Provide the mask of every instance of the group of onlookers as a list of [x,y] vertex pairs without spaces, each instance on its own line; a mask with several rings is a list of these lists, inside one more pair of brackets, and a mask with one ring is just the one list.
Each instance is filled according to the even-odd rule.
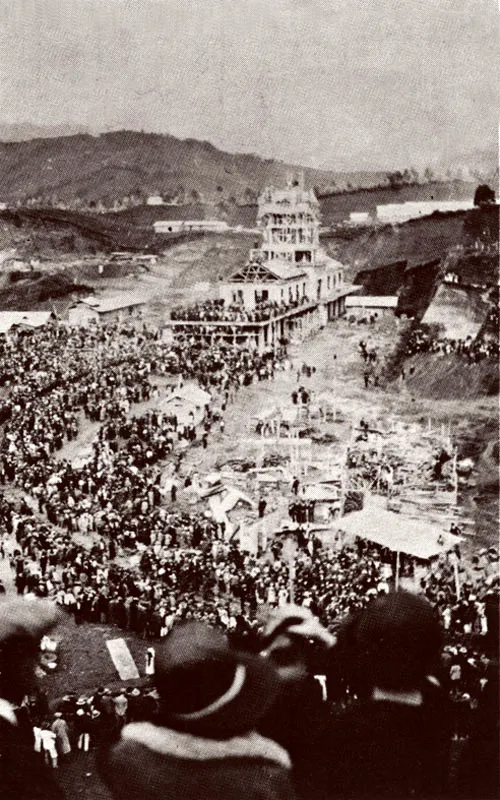
[[176,623],[164,641],[156,646],[154,674],[143,687],[129,687],[113,692],[102,686],[89,696],[66,695],[57,704],[55,714],[37,702],[36,654],[41,638],[57,626],[58,611],[44,600],[0,598],[0,770],[2,797],[6,800],[60,800],[68,771],[61,769],[75,750],[94,750],[99,774],[116,800],[168,799],[207,800],[334,800],[342,798],[496,798],[499,789],[498,750],[499,717],[498,636],[490,630],[474,708],[464,717],[461,708],[452,709],[448,683],[461,680],[449,649],[443,650],[443,630],[435,611],[425,598],[401,591],[377,593],[369,604],[344,616],[334,636],[306,606],[285,604],[264,614],[253,636],[243,640],[197,619]]
[[292,308],[309,303],[309,298],[305,296],[298,298],[289,298],[287,303],[283,299],[280,303],[269,300],[263,300],[256,302],[254,308],[248,309],[241,303],[226,304],[224,300],[207,300],[186,306],[174,308],[171,313],[171,319],[176,321],[207,322],[259,322],[268,320],[285,313]]
[[463,357],[470,365],[489,358],[498,358],[499,352],[499,341],[492,339],[477,339],[470,335],[456,339],[433,334],[431,330],[421,327],[412,331],[406,346],[406,353],[408,357],[421,353],[429,353],[443,355],[457,354]]

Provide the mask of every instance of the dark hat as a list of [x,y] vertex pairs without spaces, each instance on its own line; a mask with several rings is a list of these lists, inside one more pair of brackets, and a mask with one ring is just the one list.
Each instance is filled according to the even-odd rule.
[[350,647],[358,668],[364,675],[366,680],[374,686],[390,689],[405,689],[415,685],[424,678],[438,657],[442,643],[442,632],[439,620],[433,608],[424,598],[408,592],[399,591],[379,596],[369,603],[367,607],[357,614],[349,630]]
[[253,729],[275,700],[279,685],[278,678],[272,666],[259,656],[232,650],[226,637],[220,632],[199,621],[189,621],[175,626],[157,651],[155,681],[160,698],[161,719],[167,726],[210,738],[227,738]]
[[19,640],[30,640],[36,643],[63,619],[63,614],[54,603],[47,600],[35,598],[31,599],[25,599],[17,596],[13,597],[6,595],[0,601],[0,646],[4,642],[14,639]]

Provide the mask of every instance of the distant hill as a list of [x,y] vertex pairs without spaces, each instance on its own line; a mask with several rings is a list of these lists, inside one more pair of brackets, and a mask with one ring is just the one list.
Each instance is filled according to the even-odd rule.
[[95,136],[84,134],[51,138],[34,138],[27,141],[0,141],[0,200],[9,202],[24,201],[28,198],[44,198],[48,200],[66,202],[77,200],[83,203],[104,201],[108,205],[127,197],[143,197],[154,194],[196,201],[200,196],[210,202],[232,198],[240,202],[254,202],[257,193],[267,184],[284,185],[289,175],[303,172],[306,185],[327,189],[336,186],[370,187],[385,180],[386,173],[337,173],[300,167],[250,154],[230,154],[218,149],[208,142],[191,139],[181,140],[169,135],[151,134],[128,131],[119,131]]
[[[438,213],[396,226],[388,225],[378,228],[340,229],[324,237],[331,254],[345,264],[352,279],[361,271],[371,269],[376,266],[407,260],[408,266],[412,267],[443,256],[453,247],[457,245],[471,246],[479,238],[489,245],[498,241],[499,227],[499,209],[498,204],[465,212],[449,213]],[[485,270],[481,267],[482,277]]]
[[50,138],[75,135],[87,132],[83,126],[79,125],[73,125],[69,123],[63,123],[52,126],[42,126],[27,122],[7,124],[0,124],[0,141],[5,142],[19,142],[37,138]]
[[[151,226],[135,225],[126,219],[122,220],[119,215],[86,214],[55,209],[22,209],[0,211],[0,251],[15,251],[17,257],[27,259],[34,257],[53,260],[97,254],[104,254],[119,250],[135,252],[152,252],[161,251],[172,244],[185,240],[188,235],[183,233],[177,234],[155,235]],[[196,234],[189,234],[192,238]]]

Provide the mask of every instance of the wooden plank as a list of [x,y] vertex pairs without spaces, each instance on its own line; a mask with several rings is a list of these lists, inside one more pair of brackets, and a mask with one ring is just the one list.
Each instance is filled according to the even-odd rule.
[[107,640],[106,643],[111,658],[121,680],[125,681],[139,678],[140,676],[136,665],[125,640],[121,638]]

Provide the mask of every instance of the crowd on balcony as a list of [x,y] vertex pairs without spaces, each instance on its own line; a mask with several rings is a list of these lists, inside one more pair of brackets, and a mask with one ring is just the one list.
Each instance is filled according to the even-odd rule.
[[227,304],[221,299],[204,301],[187,306],[174,308],[171,313],[171,319],[175,321],[254,323],[266,321],[284,314],[303,305],[307,305],[310,301],[306,295],[297,299],[279,302],[267,300],[263,300],[256,303],[253,309],[246,309],[242,303]]

